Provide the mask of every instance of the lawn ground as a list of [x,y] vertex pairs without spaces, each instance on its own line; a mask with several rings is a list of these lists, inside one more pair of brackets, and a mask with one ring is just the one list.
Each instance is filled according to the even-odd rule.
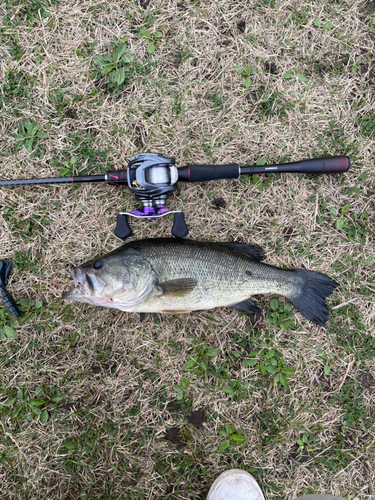
[[[191,239],[210,241],[241,241],[263,246],[269,264],[324,272],[341,284],[328,300],[331,313],[326,329],[312,324],[281,299],[270,296],[255,297],[263,312],[252,317],[235,310],[219,309],[172,316],[151,315],[141,324],[137,315],[65,302],[60,295],[73,285],[69,268],[121,245],[113,233],[117,213],[138,205],[128,190],[102,184],[28,187],[1,190],[0,224],[1,256],[14,262],[8,288],[21,306],[22,316],[17,322],[3,306],[0,310],[0,499],[180,499],[203,500],[216,475],[229,468],[243,468],[255,476],[269,500],[289,500],[306,493],[327,493],[355,500],[373,499],[375,478],[375,337],[374,333],[375,85],[375,4],[361,1],[224,0],[114,1],[2,0],[0,7],[0,170],[2,179],[98,174],[126,167],[127,161],[138,152],[160,152],[174,157],[178,166],[196,163],[270,164],[331,155],[349,155],[353,165],[347,174],[322,176],[278,174],[179,186],[168,202],[172,210],[184,209]],[[158,222],[132,221],[133,238],[169,237],[172,220],[166,216]]]

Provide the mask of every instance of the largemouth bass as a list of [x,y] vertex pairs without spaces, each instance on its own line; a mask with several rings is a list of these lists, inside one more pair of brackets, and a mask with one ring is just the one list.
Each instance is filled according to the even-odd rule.
[[258,294],[278,294],[287,298],[301,314],[314,323],[324,326],[329,314],[325,300],[339,284],[326,275],[302,269],[281,269],[261,262],[264,256],[261,247],[238,243],[208,243],[182,239],[167,238],[163,239],[146,239],[127,243],[111,252],[72,269],[75,288],[63,294],[63,298],[93,305],[119,309],[123,311],[143,313],[182,313],[219,307],[228,307],[252,313],[261,311],[249,297]]

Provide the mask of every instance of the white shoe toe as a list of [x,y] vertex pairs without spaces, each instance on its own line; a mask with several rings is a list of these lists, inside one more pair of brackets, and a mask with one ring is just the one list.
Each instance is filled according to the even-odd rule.
[[265,500],[261,490],[255,479],[248,472],[238,469],[231,469],[223,473],[215,480],[210,489],[206,500]]

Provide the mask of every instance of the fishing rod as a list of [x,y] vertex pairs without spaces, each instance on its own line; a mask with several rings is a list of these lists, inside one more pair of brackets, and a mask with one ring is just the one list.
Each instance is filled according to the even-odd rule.
[[234,163],[221,165],[190,165],[178,168],[176,167],[174,158],[162,154],[143,153],[133,156],[125,170],[109,171],[102,175],[95,175],[30,179],[8,180],[0,181],[0,187],[10,187],[30,185],[102,182],[106,182],[113,185],[127,185],[141,204],[140,209],[129,212],[120,212],[117,217],[115,235],[124,240],[132,234],[126,217],[146,218],[150,220],[174,213],[174,223],[171,231],[173,236],[181,238],[187,235],[188,231],[182,211],[170,212],[166,205],[166,198],[176,189],[178,181],[189,182],[202,182],[223,179],[235,179],[242,175],[277,173],[285,172],[311,174],[324,174],[343,173],[349,170],[351,160],[346,156],[338,156],[304,160],[296,162],[261,166],[240,166]]

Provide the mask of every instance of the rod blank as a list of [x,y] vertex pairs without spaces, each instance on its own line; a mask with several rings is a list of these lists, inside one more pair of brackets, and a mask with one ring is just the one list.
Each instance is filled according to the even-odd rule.
[[63,177],[48,178],[36,179],[26,179],[10,180],[6,180],[0,181],[0,187],[9,187],[27,185],[55,184],[73,183],[96,182],[102,182],[106,180],[104,175],[97,175],[95,176],[91,175],[89,176]]

